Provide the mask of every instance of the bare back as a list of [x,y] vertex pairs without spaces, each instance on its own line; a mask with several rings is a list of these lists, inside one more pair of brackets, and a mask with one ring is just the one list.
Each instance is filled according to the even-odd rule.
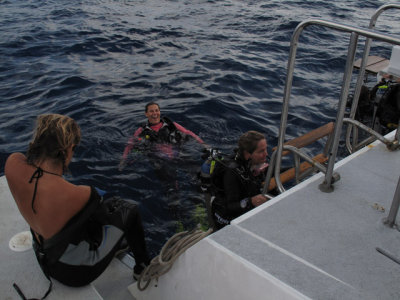
[[[5,175],[11,192],[20,212],[34,232],[41,235],[44,239],[48,239],[60,231],[73,216],[82,209],[89,199],[90,195],[90,187],[73,185],[60,176],[44,172],[40,178],[35,178],[29,183],[37,168],[34,166],[27,164],[26,157],[20,153],[15,153],[10,155],[5,164]],[[34,203],[32,208],[32,201],[35,189],[36,180],[38,180]]]

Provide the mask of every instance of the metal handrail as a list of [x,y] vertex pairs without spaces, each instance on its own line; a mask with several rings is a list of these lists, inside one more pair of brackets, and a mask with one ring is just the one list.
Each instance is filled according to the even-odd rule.
[[[368,37],[365,42],[364,50],[362,58],[359,72],[356,85],[351,108],[349,116],[350,119],[354,119],[359,100],[360,95],[366,68],[367,61],[369,56],[371,44],[372,39]],[[358,127],[352,126],[351,124],[347,127],[346,136],[346,147],[350,154],[357,150],[374,140],[373,136],[365,139],[358,144]],[[376,10],[370,20],[368,29],[372,29],[375,27],[378,17],[385,11],[391,9],[400,9],[400,4],[388,4],[382,6]],[[353,134],[352,143],[350,143],[350,139],[352,130]]]
[[[320,163],[316,161],[310,156],[303,152],[298,148],[294,146],[288,145],[284,145],[283,150],[292,152],[295,157],[295,173],[296,173],[295,177],[296,181],[299,177],[299,165],[300,167],[299,158],[300,158],[306,161],[312,165],[316,169],[321,172],[326,173],[326,167]],[[268,168],[262,194],[267,195],[269,187],[270,182],[272,177],[273,168]],[[275,165],[276,160],[276,156],[277,150],[272,153],[270,160],[270,165]],[[284,188],[280,180],[276,182],[277,186],[279,190]],[[339,180],[339,175],[337,174],[336,180]]]
[[[339,31],[351,33],[351,35],[343,81],[339,105],[339,110],[337,114],[334,132],[333,144],[329,153],[328,165],[325,177],[324,183],[320,185],[321,190],[328,191],[333,190],[332,184],[333,168],[336,157],[343,120],[351,76],[354,60],[356,46],[359,34],[366,37],[379,40],[393,44],[400,45],[400,39],[392,36],[379,33],[369,29],[363,29],[356,27],[318,19],[310,19],[299,24],[296,28],[291,39],[289,56],[283,102],[278,142],[276,156],[276,164],[274,170],[274,175],[279,192],[284,191],[280,178],[281,161],[287,123],[289,103],[293,79],[293,75],[297,48],[300,35],[305,27],[312,25],[319,25],[334,29]],[[269,181],[265,184],[269,187]]]
[[389,140],[371,128],[360,122],[354,119],[350,118],[344,118],[343,121],[344,122],[361,129],[369,133],[372,137],[368,138],[361,143],[365,144],[365,145],[370,143],[377,139],[379,140],[386,145],[389,150],[396,150],[400,147],[399,146],[398,140]]

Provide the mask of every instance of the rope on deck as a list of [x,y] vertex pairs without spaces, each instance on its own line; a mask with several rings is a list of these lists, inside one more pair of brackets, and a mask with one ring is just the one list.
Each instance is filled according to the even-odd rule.
[[189,231],[180,232],[172,236],[165,244],[161,250],[159,255],[152,259],[150,263],[143,271],[137,282],[137,286],[140,291],[145,290],[149,285],[152,279],[158,280],[159,277],[168,272],[171,268],[176,259],[185,251],[190,247],[213,232],[211,228],[205,232],[201,230],[196,229]]

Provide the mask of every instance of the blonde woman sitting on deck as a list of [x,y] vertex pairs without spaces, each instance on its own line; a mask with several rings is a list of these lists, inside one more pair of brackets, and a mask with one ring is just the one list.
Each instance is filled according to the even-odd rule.
[[[81,135],[79,126],[71,117],[55,114],[46,114],[38,117],[36,129],[32,141],[29,146],[26,156],[21,153],[12,153],[6,161],[5,174],[10,190],[22,215],[30,227],[33,237],[33,247],[39,263],[47,278],[52,277],[69,286],[82,286],[88,284],[99,276],[111,261],[120,246],[122,239],[125,238],[136,260],[134,275],[138,276],[149,262],[140,215],[135,205],[114,197],[111,201],[103,201],[96,188],[90,186],[78,185],[73,184],[64,179],[63,175],[72,159],[75,147],[79,144]],[[50,293],[51,285],[45,296]],[[19,288],[15,285],[20,294]]]

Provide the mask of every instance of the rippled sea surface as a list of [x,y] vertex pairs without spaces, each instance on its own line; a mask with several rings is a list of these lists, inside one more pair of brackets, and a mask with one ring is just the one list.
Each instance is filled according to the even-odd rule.
[[[178,169],[177,176],[171,179],[154,172],[154,163],[145,154],[132,153],[128,166],[122,171],[118,171],[118,164],[127,140],[138,126],[145,121],[144,106],[148,101],[157,101],[165,115],[198,134],[208,144],[229,153],[234,146],[240,134],[251,129],[261,131],[267,136],[270,148],[276,145],[291,36],[296,26],[307,18],[318,18],[367,28],[371,15],[387,1],[356,0],[338,1],[283,1],[279,0],[261,1],[189,1],[185,0],[107,1],[103,0],[67,1],[0,1],[0,175],[4,175],[4,163],[9,154],[17,151],[26,152],[36,116],[45,113],[60,113],[73,117],[81,126],[83,138],[70,169],[69,180],[75,183],[93,185],[139,203],[151,251],[154,255],[169,237],[182,226],[186,229],[196,223],[193,216],[199,207],[203,207],[203,197],[198,190],[196,172],[201,163],[201,146],[191,141],[182,148],[180,158],[172,162],[169,167]],[[293,137],[304,133],[334,119],[336,112],[345,62],[349,35],[311,25],[301,36],[296,64],[287,135]],[[394,13],[386,13],[376,25],[381,31],[399,34],[399,28],[392,29]],[[372,54],[390,57],[390,45],[376,43],[372,49]],[[167,191],[171,184],[178,190],[172,197]]]

